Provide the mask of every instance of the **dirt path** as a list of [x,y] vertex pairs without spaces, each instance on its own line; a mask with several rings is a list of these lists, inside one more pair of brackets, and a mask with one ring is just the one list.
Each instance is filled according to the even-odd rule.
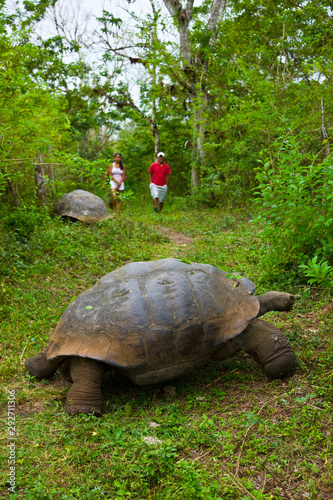
[[193,238],[191,237],[186,236],[182,233],[177,232],[172,230],[172,229],[160,226],[156,226],[156,230],[158,231],[164,236],[170,239],[175,245],[176,246],[180,247],[184,247],[191,244],[193,242]]
[[160,226],[155,226],[155,229],[162,234],[162,235],[170,240],[170,242],[166,243],[169,247],[169,256],[176,258],[182,257],[186,259],[188,252],[191,248],[195,238],[187,236],[180,232],[177,232],[169,228],[164,227]]

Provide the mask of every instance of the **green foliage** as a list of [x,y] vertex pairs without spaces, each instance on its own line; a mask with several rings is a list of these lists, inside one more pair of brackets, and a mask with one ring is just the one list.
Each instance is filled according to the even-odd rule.
[[317,255],[331,262],[333,258],[333,237],[332,226],[333,218],[332,197],[333,173],[332,156],[321,163],[315,162],[315,158],[307,159],[301,151],[300,144],[292,138],[276,142],[277,153],[273,160],[260,160],[261,166],[256,169],[257,175],[258,187],[255,192],[259,214],[254,221],[262,228],[261,236],[265,243],[269,245],[269,254],[266,258],[267,266],[272,266],[272,269],[301,261],[307,258],[310,259]]
[[[5,174],[10,176],[21,200],[28,204],[33,198],[33,164],[36,147],[48,155],[47,161],[57,163],[50,151],[72,152],[91,162],[107,159],[116,147],[122,151],[128,168],[128,185],[135,193],[146,192],[148,167],[153,160],[154,149],[151,123],[153,98],[156,106],[156,119],[159,130],[161,149],[165,152],[173,173],[170,186],[176,197],[191,194],[195,204],[212,206],[249,204],[255,181],[258,154],[261,150],[274,153],[274,141],[290,132],[297,136],[304,155],[322,160],[329,153],[333,110],[331,94],[333,41],[330,28],[332,23],[327,0],[310,1],[300,9],[283,1],[266,3],[239,1],[233,4],[221,22],[216,43],[211,45],[212,33],[204,28],[210,6],[207,2],[195,8],[189,35],[193,60],[184,68],[181,62],[177,44],[158,39],[159,32],[168,24],[158,9],[143,18],[133,16],[137,29],[130,36],[136,57],[128,59],[146,71],[136,79],[140,92],[140,104],[136,105],[125,82],[126,65],[113,44],[113,39],[126,34],[126,21],[107,11],[99,18],[101,35],[105,38],[105,54],[97,61],[91,62],[78,38],[58,36],[32,42],[32,33],[51,1],[43,0],[39,2],[26,2],[10,14],[1,12],[2,26],[5,35],[1,47],[3,65],[0,86],[4,96],[3,126],[0,131],[5,138],[7,157],[0,156],[4,163],[0,170],[0,195],[5,184]],[[51,195],[55,197],[69,186],[86,184],[97,188],[93,177],[82,179],[80,169],[69,164],[56,168]],[[191,167],[196,167],[201,177],[200,186],[191,190]],[[202,140],[203,158],[194,147],[201,125],[205,131]],[[9,163],[16,156],[24,163]],[[10,93],[15,88],[12,102]]]
[[[206,91],[209,96],[209,106],[205,115],[206,134],[204,144],[206,163],[212,167],[204,171],[202,183],[209,182],[210,170],[214,169],[227,201],[235,200],[242,203],[250,198],[255,182],[255,171],[259,151],[274,151],[274,143],[278,137],[285,136],[290,133],[297,135],[304,155],[326,157],[331,139],[332,106],[331,89],[332,65],[332,37],[325,34],[328,25],[332,23],[328,5],[325,1],[309,2],[301,9],[283,1],[275,3],[250,2],[242,1],[233,3],[230,12],[221,22],[217,46],[209,60],[207,72]],[[200,23],[194,25],[192,32],[193,39],[203,40],[200,36]]]
[[16,240],[23,240],[27,238],[32,232],[42,226],[46,221],[50,222],[50,218],[46,210],[44,209],[33,207],[24,207],[22,208],[18,208],[12,209],[11,213],[4,217],[3,221],[5,230],[10,230]]
[[1,127],[0,132],[2,137],[1,150],[1,161],[13,159],[34,159],[37,150],[49,153],[49,146],[57,147],[62,135],[68,127],[68,119],[61,113],[63,101],[60,95],[53,95],[40,79],[34,77],[29,70],[29,65],[38,55],[39,49],[31,44],[20,45],[20,38],[5,39],[1,40],[0,55],[0,62],[2,69],[0,81],[0,88],[2,96],[1,119]]
[[225,177],[221,170],[217,167],[201,167],[201,175],[200,184],[192,189],[193,204],[201,205],[210,207],[235,206],[240,205],[242,200],[245,205],[246,200],[244,193],[242,178],[236,174],[232,176],[230,171],[228,177]]
[[[28,375],[24,367],[24,360],[45,347],[63,312],[73,298],[95,284],[102,276],[129,261],[156,259],[173,256],[183,261],[212,263],[229,272],[240,271],[258,283],[263,270],[259,256],[261,243],[257,231],[244,212],[232,212],[214,208],[189,209],[183,199],[167,202],[162,212],[155,215],[151,203],[141,202],[139,198],[125,204],[121,216],[93,225],[70,223],[43,215],[40,209],[17,210],[0,225],[1,247],[7,252],[5,269],[2,255],[0,285],[1,391],[1,425],[4,430],[3,443],[7,444],[8,417],[7,413],[8,391],[15,391],[16,457],[16,496],[30,500],[41,499],[146,499],[245,500],[249,498],[277,500],[286,492],[293,498],[302,497],[314,500],[330,496],[332,472],[331,408],[333,395],[332,366],[333,355],[332,330],[332,312],[321,313],[330,298],[326,295],[311,297],[310,287],[292,288],[290,283],[281,284],[281,291],[297,292],[295,310],[287,314],[269,314],[267,319],[285,332],[297,353],[300,368],[292,379],[269,382],[258,367],[242,353],[222,362],[212,362],[188,376],[172,382],[175,392],[172,397],[163,384],[141,387],[131,383],[119,372],[111,370],[103,382],[104,405],[102,418],[89,416],[69,417],[62,408],[70,385],[59,373],[47,380],[39,381]],[[6,494],[8,486],[7,446],[0,448],[0,489]],[[258,294],[271,289],[275,278],[272,274],[269,281],[260,280]],[[163,230],[164,237],[156,229]]]
[[[154,233],[144,231],[142,225],[130,222],[126,224],[123,220],[117,222],[113,219],[98,223],[88,231],[86,226],[80,223],[64,223],[60,217],[51,218],[45,210],[31,208],[33,209],[17,209],[5,218],[3,231],[0,231],[1,250],[0,257],[0,276],[24,276],[27,270],[47,275],[55,271],[55,260],[60,259],[65,267],[69,265],[74,267],[89,264],[92,273],[102,269],[106,272],[122,262],[130,257],[140,240],[150,239],[154,242]],[[150,255],[149,248],[138,252],[138,260],[149,260]],[[105,253],[110,247],[113,251],[111,260]],[[141,235],[135,238],[132,245],[131,240],[137,232]],[[116,225],[117,231],[113,230]]]
[[3,194],[3,193],[6,189],[6,185],[9,178],[9,174],[0,171],[0,199]]
[[1,138],[0,155],[0,191],[3,192],[5,183],[10,181],[13,188],[17,190],[18,198],[30,204],[35,196],[35,187],[34,171],[37,154],[42,154],[49,164],[54,162],[54,153],[69,140],[69,122],[63,111],[64,107],[63,97],[57,93],[53,93],[40,76],[38,71],[33,70],[34,66],[40,55],[40,49],[31,43],[26,42],[25,38],[28,34],[24,31],[20,31],[11,36],[3,36],[0,43],[0,64],[1,68],[0,85],[0,90],[2,97],[0,112],[0,134]]
[[318,257],[317,255],[314,257],[305,264],[301,264],[299,267],[304,275],[308,278],[308,282],[310,285],[314,284],[328,288],[333,290],[333,267],[329,265],[324,259],[320,259],[317,263]]

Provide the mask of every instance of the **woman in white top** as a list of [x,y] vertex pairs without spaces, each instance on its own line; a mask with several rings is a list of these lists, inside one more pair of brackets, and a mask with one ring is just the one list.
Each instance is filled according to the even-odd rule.
[[119,195],[124,191],[124,183],[126,179],[126,168],[122,161],[122,155],[117,152],[114,156],[114,163],[108,166],[104,178],[104,183],[107,177],[111,178],[110,179],[111,194],[112,198],[109,202],[111,208],[113,208],[119,215],[121,206],[121,199]]

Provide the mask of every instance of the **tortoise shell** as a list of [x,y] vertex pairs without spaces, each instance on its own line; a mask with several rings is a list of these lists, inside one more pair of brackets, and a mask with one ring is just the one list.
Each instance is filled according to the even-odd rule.
[[53,211],[57,214],[61,216],[79,220],[85,222],[97,222],[111,217],[104,201],[99,197],[89,192],[82,190],[76,190],[62,196],[55,206]]
[[184,375],[203,365],[223,343],[239,334],[259,312],[259,299],[252,295],[255,288],[252,282],[243,278],[237,281],[228,277],[226,273],[211,265],[203,264],[189,264],[170,258],[156,261],[130,263],[104,276],[96,285],[79,295],[67,308],[50,340],[46,359],[60,362],[68,356],[86,357],[101,361],[124,372],[126,376],[139,385],[163,382]]

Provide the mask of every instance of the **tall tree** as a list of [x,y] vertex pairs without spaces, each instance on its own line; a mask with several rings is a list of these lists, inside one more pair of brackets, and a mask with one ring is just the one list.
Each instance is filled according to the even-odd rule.
[[[104,83],[95,86],[95,92],[105,97],[108,102],[127,112],[131,109],[131,115],[136,116],[139,120],[143,119],[150,127],[154,140],[156,156],[160,148],[159,126],[157,120],[156,100],[157,78],[156,63],[154,53],[154,42],[157,38],[156,29],[158,14],[153,3],[151,16],[150,12],[142,22],[140,35],[135,35],[122,19],[114,17],[112,13],[104,11],[103,16],[98,19],[101,23],[100,40],[105,51],[105,60],[112,64],[112,71],[104,75]],[[114,84],[116,75],[123,77],[126,72],[130,74],[129,66],[141,66],[149,76],[151,101],[149,107],[140,105],[134,95],[129,91],[129,85],[120,78],[118,84]],[[138,23],[138,18],[132,13],[128,19]]]
[[[209,61],[212,56],[219,31],[219,24],[222,18],[226,4],[226,0],[213,0],[208,8],[207,4],[202,8],[194,8],[194,0],[187,0],[184,8],[180,0],[163,0],[168,10],[177,26],[179,34],[179,55],[182,63],[179,68],[175,63],[170,67],[172,75],[187,91],[193,107],[193,121],[194,125],[193,136],[193,155],[194,159],[192,171],[192,181],[195,186],[199,184],[200,168],[205,162],[205,140],[208,93],[206,86],[207,73]],[[191,21],[196,21],[196,33],[191,33],[190,27]]]

